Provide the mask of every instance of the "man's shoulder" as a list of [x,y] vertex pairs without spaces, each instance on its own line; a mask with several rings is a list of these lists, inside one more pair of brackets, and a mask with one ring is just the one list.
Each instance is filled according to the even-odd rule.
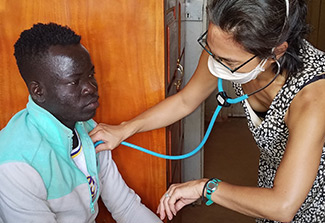
[[26,111],[22,110],[12,117],[8,123],[0,132],[0,163],[7,162],[11,160],[14,161],[28,161],[29,157],[33,157],[40,144],[42,140],[38,131],[34,126],[29,124]]

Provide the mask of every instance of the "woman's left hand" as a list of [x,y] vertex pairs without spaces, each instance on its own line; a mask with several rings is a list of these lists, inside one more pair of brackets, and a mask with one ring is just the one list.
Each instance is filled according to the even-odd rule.
[[160,200],[160,203],[157,210],[157,214],[159,214],[162,221],[167,215],[167,216],[170,221],[174,216],[175,216],[178,211],[186,205],[192,203],[201,197],[203,188],[208,179],[202,179],[198,180],[194,180],[179,184],[175,184],[171,185],[167,191],[162,197]]

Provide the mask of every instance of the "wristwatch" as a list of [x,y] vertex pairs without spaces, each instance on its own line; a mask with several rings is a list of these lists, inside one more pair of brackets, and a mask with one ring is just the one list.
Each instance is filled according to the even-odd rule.
[[211,200],[211,196],[213,192],[217,190],[219,183],[220,182],[222,181],[216,178],[213,178],[211,179],[207,182],[206,189],[206,196],[208,200],[207,199],[206,205],[209,206],[214,202]]

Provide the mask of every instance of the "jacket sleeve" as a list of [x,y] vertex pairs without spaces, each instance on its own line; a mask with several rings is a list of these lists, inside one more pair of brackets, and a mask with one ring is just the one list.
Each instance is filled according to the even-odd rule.
[[0,192],[0,222],[15,222],[52,223],[56,222],[55,214],[50,210],[47,201],[47,193],[41,177],[36,170],[27,164],[18,162],[16,163],[7,163],[0,165],[0,177],[1,181]]
[[111,151],[105,151],[100,153],[99,160],[101,166],[100,169],[100,176],[99,174],[101,185],[101,197],[105,205],[112,215],[115,220],[120,223],[157,223],[162,221],[154,213],[141,203],[141,200],[137,194],[131,189],[127,186],[125,182],[122,178],[119,172],[115,163],[112,159]]

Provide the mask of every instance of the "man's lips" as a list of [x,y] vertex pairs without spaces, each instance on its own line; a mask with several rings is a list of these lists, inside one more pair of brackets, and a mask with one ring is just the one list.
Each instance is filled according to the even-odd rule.
[[99,105],[98,98],[100,97],[97,96],[95,97],[89,101],[85,107],[88,108],[92,109],[96,109]]

